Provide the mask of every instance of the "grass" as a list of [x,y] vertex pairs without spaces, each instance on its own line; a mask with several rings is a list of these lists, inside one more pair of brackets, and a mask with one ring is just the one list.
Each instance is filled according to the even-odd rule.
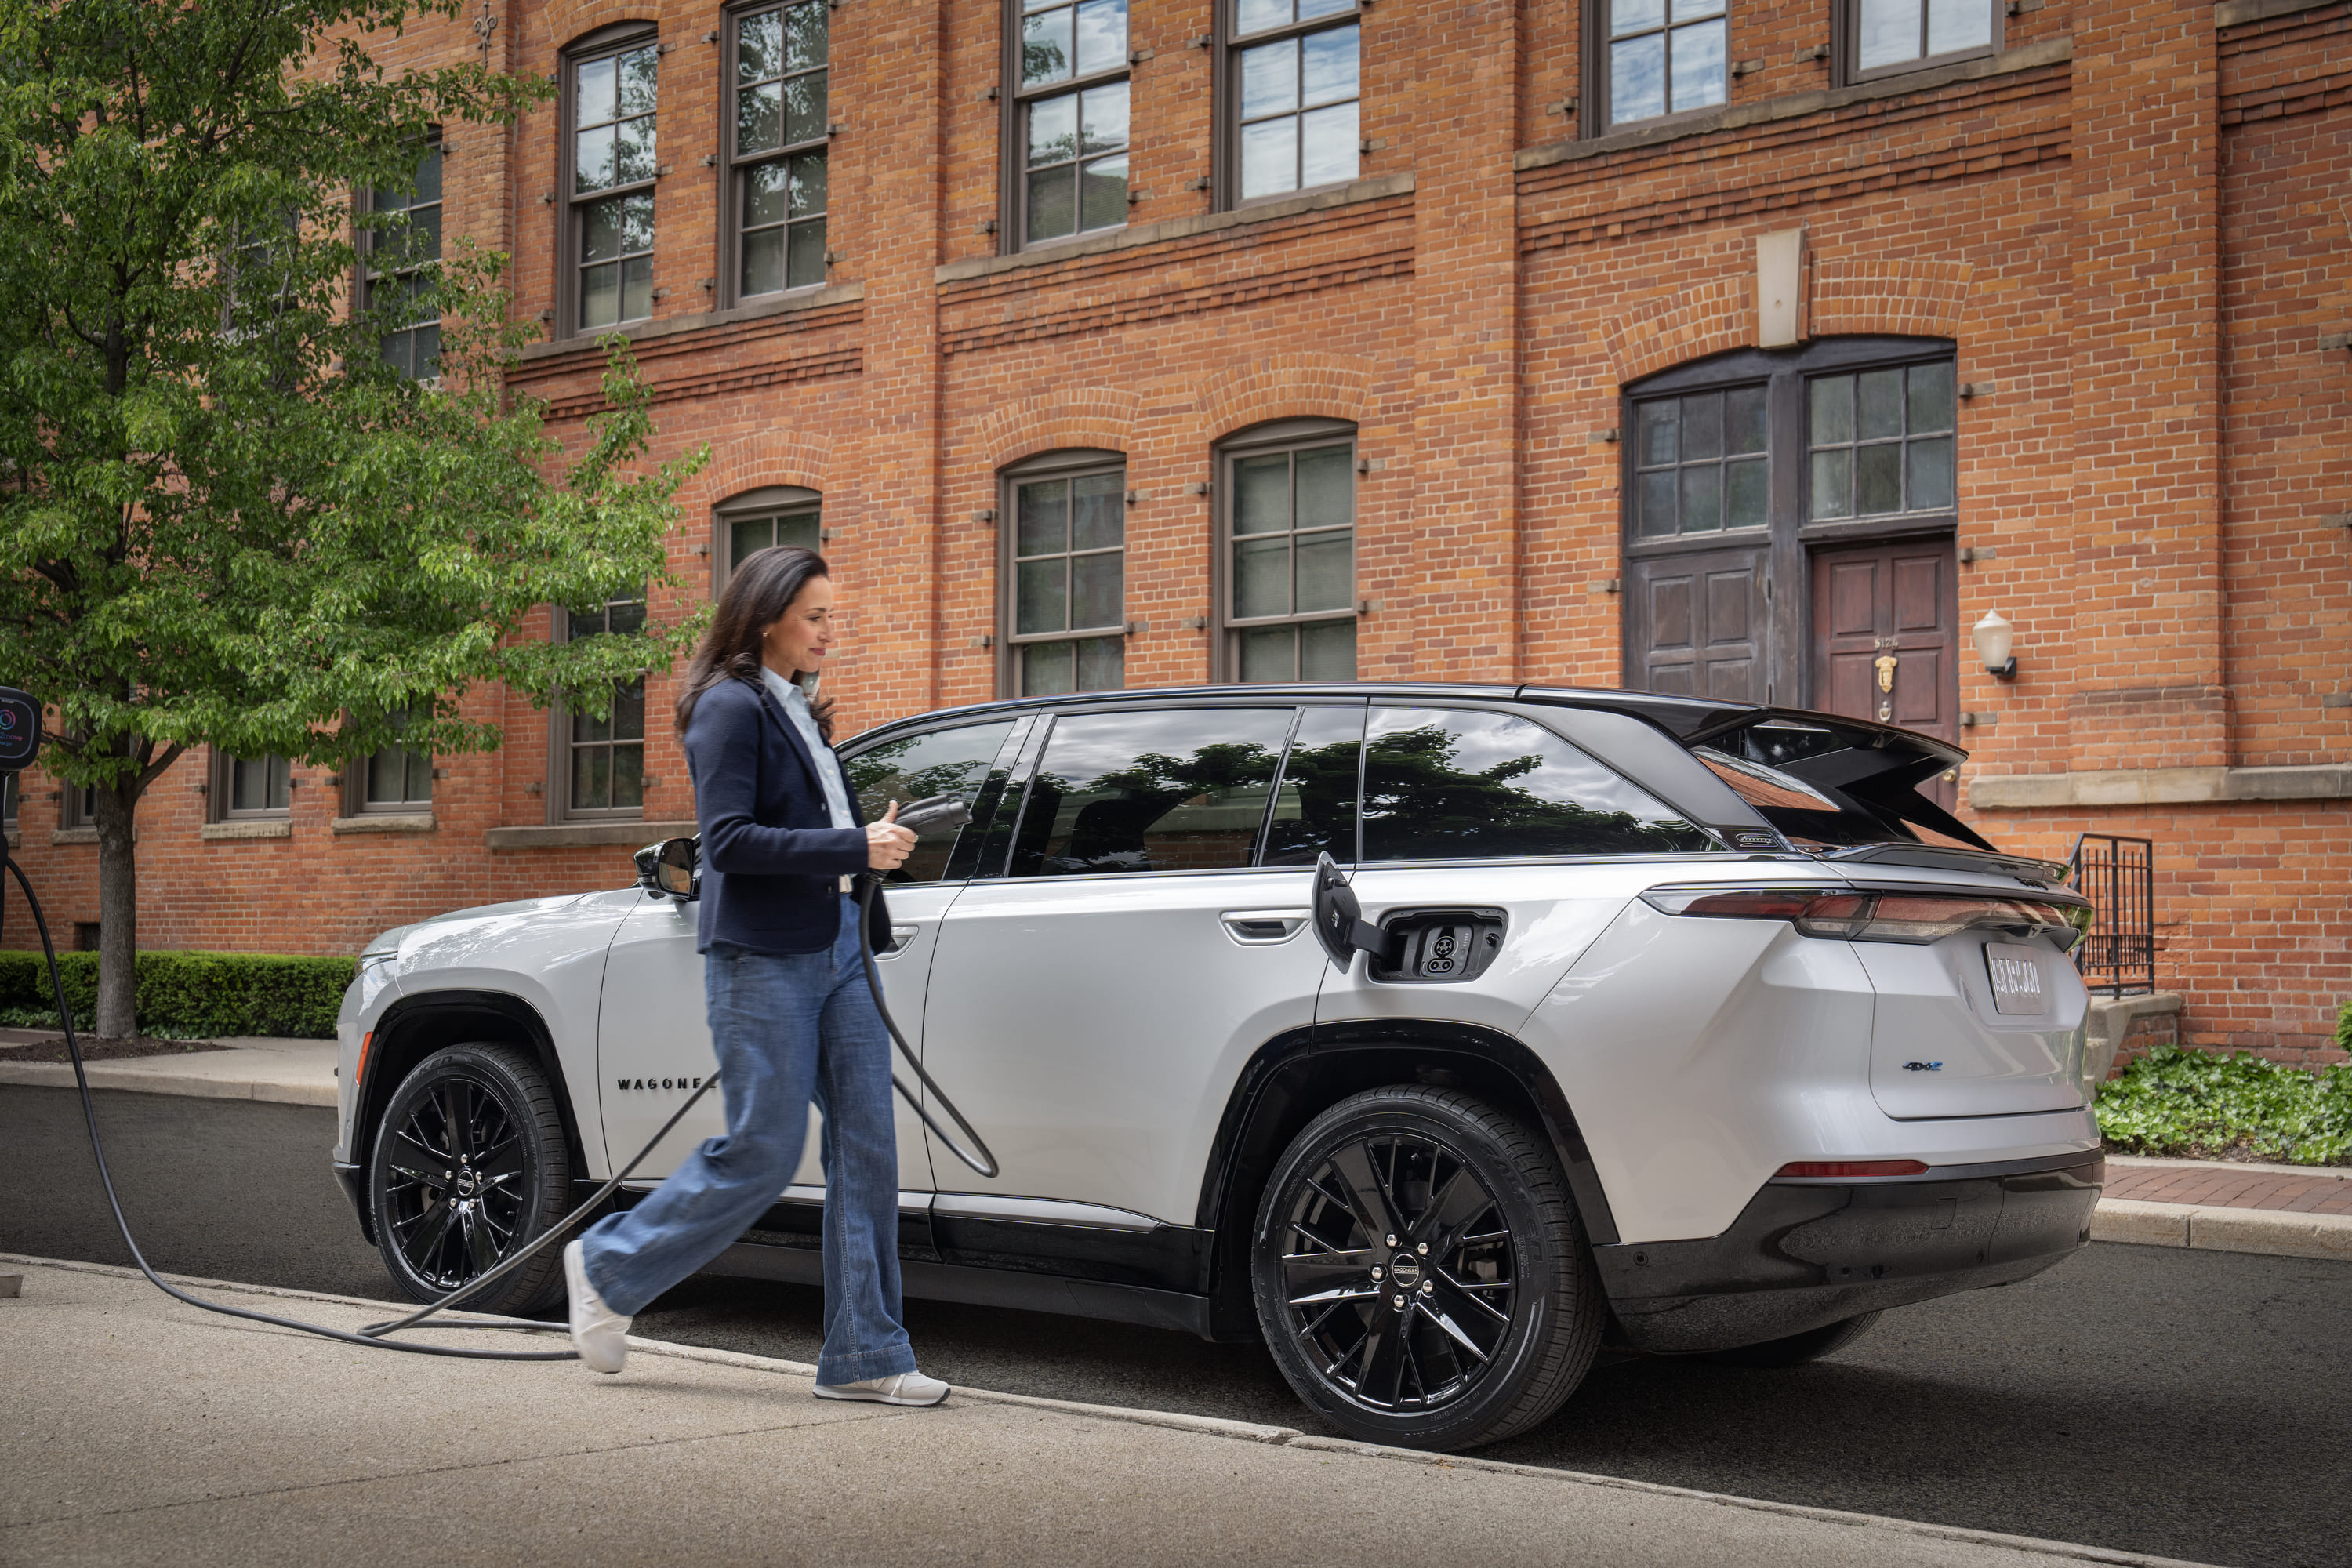
[[[2240,1052],[2227,1055],[2187,1050],[2168,1044],[2134,1061],[2100,1089],[2095,1108],[2109,1149],[2118,1152],[2315,1165],[2352,1164],[2352,1064],[2338,1064],[2316,1072]],[[2347,1005],[2346,1026],[2352,1026],[2352,1005]]]

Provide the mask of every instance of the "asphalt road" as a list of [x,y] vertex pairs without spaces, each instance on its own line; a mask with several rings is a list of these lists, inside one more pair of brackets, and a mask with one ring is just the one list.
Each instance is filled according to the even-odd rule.
[[[1487,1456],[1724,1492],[2032,1535],[2250,1568],[2337,1568],[2352,1538],[2352,1495],[2342,1465],[2352,1450],[2352,1265],[2099,1244],[2033,1281],[1902,1309],[1838,1356],[1792,1372],[1750,1372],[1695,1363],[1638,1361],[1601,1368],[1553,1421]],[[106,1092],[98,1099],[125,1206],[152,1263],[172,1272],[394,1299],[374,1252],[362,1241],[326,1167],[332,1114],[321,1109]],[[927,1372],[976,1386],[1312,1426],[1261,1350],[1114,1325],[954,1305],[908,1302],[909,1327]],[[0,1250],[117,1263],[129,1261],[112,1229],[69,1091],[0,1086]],[[642,1333],[812,1362],[822,1332],[814,1289],[707,1279],[682,1286],[637,1320]]]

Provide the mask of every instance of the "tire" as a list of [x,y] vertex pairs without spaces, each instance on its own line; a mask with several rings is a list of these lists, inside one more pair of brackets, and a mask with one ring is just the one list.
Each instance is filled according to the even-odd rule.
[[1265,1188],[1251,1239],[1253,1290],[1262,1331],[1285,1378],[1310,1409],[1351,1436],[1405,1447],[1453,1452],[1505,1439],[1541,1423],[1571,1394],[1594,1360],[1606,1310],[1576,1209],[1549,1146],[1517,1121],[1465,1092],[1399,1085],[1360,1093],[1328,1109],[1296,1136]]
[[[567,1211],[572,1169],[561,1113],[547,1078],[530,1054],[509,1044],[476,1042],[444,1047],[419,1063],[395,1089],[371,1145],[369,1190],[380,1254],[397,1285],[419,1303],[437,1300],[487,1270],[562,1219]],[[542,1311],[563,1298],[561,1249],[551,1246],[462,1307],[472,1311],[522,1314]]]
[[1880,1311],[1872,1311],[1790,1336],[1748,1346],[1705,1353],[1702,1359],[1727,1365],[1764,1369],[1792,1368],[1846,1347],[1863,1334],[1884,1314]]

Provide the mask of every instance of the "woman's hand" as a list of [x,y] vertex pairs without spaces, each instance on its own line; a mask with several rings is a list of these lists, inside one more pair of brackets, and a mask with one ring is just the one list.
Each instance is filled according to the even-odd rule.
[[907,859],[916,843],[914,831],[895,823],[899,804],[893,799],[884,818],[866,826],[869,869],[884,871],[897,868]]

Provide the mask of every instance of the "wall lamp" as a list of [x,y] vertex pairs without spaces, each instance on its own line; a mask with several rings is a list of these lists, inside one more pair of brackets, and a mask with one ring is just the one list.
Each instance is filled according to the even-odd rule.
[[2013,653],[2014,626],[1996,611],[1989,611],[1973,627],[1972,635],[1976,649],[1985,670],[1998,679],[2010,680],[2015,678],[2017,662]]

